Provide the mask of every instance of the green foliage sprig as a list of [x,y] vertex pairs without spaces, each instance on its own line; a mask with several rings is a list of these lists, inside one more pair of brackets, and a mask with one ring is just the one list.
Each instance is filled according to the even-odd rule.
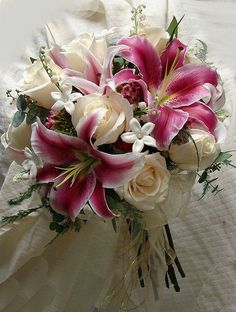
[[31,214],[35,212],[39,209],[43,208],[43,206],[39,206],[39,207],[27,209],[28,210],[19,210],[16,214],[9,216],[3,216],[0,221],[2,223],[9,224],[24,218]]
[[211,192],[215,195],[224,190],[220,188],[218,184],[216,185],[213,183],[218,180],[218,177],[211,179],[210,176],[211,173],[221,170],[222,166],[230,166],[236,168],[236,166],[233,164],[231,159],[232,155],[230,152],[220,152],[220,153],[213,163],[207,168],[203,171],[201,175],[199,174],[198,173],[199,178],[198,181],[199,183],[203,183],[203,190],[202,195],[200,199],[202,199],[207,193],[211,188]]
[[41,186],[40,184],[33,184],[35,185],[31,185],[26,191],[22,193],[17,197],[13,199],[10,199],[8,202],[8,203],[10,206],[17,205],[21,204],[23,201],[31,197],[33,193],[34,192],[39,190]]

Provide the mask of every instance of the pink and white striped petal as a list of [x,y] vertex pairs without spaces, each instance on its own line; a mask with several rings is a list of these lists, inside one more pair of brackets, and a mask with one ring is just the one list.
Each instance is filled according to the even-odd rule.
[[163,150],[167,150],[171,141],[178,133],[183,127],[187,121],[189,116],[188,113],[178,109],[173,109],[167,106],[159,106],[158,111],[156,115],[150,114],[149,118],[155,125],[155,127],[153,131],[153,135],[156,140],[158,149]]
[[154,91],[159,87],[161,80],[161,72],[162,70],[161,65],[161,61],[159,56],[156,52],[154,48],[148,40],[143,37],[137,36],[133,36],[129,37],[126,37],[119,40],[118,44],[126,46],[128,47],[120,52],[123,57],[138,67],[143,77],[143,79],[148,85],[150,91]]
[[76,155],[78,150],[85,152],[89,150],[89,146],[84,142],[78,138],[59,133],[48,129],[39,121],[32,125],[32,129],[31,144],[34,151],[37,155],[43,159],[45,163],[59,165],[70,163],[78,159]]
[[[106,110],[104,109],[97,109],[97,110],[81,118],[78,123],[76,127],[76,130],[78,137],[82,139],[83,141],[89,143],[87,144],[91,144],[91,139],[96,130],[97,127],[101,119],[104,115],[106,112]],[[73,121],[73,116],[72,118],[72,123]]]
[[[214,86],[218,85],[217,84],[217,74],[215,70],[206,65],[187,64],[181,67],[174,71],[173,75],[166,79],[169,79],[168,85],[165,91],[166,95],[171,98],[176,98],[179,96],[184,95],[184,105],[193,103],[193,98],[195,99],[197,97],[199,101],[203,96],[203,89],[198,87],[202,87],[204,84],[209,83]],[[180,106],[183,103],[179,102]],[[189,95],[189,100],[187,99]],[[164,82],[165,85],[165,79]]]
[[59,213],[70,217],[74,221],[78,215],[90,198],[95,188],[96,180],[95,176],[93,171],[85,176],[77,178],[73,185],[71,185],[71,181],[69,180],[63,184],[57,189],[55,188],[58,182],[58,185],[63,178],[61,178],[55,181],[54,186],[51,190],[50,195],[50,203],[52,207],[55,211]]
[[49,50],[49,54],[56,65],[57,65],[63,69],[65,68],[69,68],[69,63],[66,57],[64,52],[59,45],[55,44],[54,44],[53,48]]
[[100,181],[97,180],[95,189],[91,196],[89,200],[89,204],[90,204],[94,212],[99,216],[105,218],[112,218],[115,216],[109,208],[105,197],[105,191]]
[[209,132],[214,135],[215,129],[217,125],[218,121],[216,116],[215,114],[209,106],[200,102],[198,102],[188,106],[181,107],[181,110],[188,113],[189,117],[189,119],[204,125]]
[[186,52],[188,47],[180,42],[178,39],[173,39],[164,51],[160,56],[162,65],[162,77],[169,73],[170,69],[176,69],[182,66],[183,66],[184,61]]
[[144,158],[143,154],[137,153],[129,153],[117,155],[108,154],[100,151],[93,150],[93,156],[102,160],[94,168],[97,177],[105,188],[115,188],[122,185],[127,181],[131,179],[140,171],[143,166],[144,162]]

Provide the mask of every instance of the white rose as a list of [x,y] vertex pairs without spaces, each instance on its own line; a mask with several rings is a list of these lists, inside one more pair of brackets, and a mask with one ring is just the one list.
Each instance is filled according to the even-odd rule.
[[113,92],[108,96],[104,96],[96,94],[92,94],[84,96],[78,99],[72,116],[72,122],[75,128],[79,122],[81,118],[99,109],[104,112],[103,116],[100,121],[94,135],[95,143],[95,147],[104,144],[108,144],[116,142],[121,133],[128,131],[129,127],[129,123],[133,115],[133,111],[131,106],[127,100],[123,98],[120,94]]
[[164,29],[156,27],[144,26],[141,30],[139,34],[145,36],[145,37],[154,47],[157,53],[160,55],[165,49],[170,37],[168,33]]
[[213,163],[213,162],[217,157],[220,152],[220,148],[218,143],[216,143],[214,136],[209,133],[199,129],[190,129],[190,134],[194,141],[194,142],[190,139],[187,143],[179,145],[175,144],[171,144],[169,151],[169,155],[171,159],[180,169],[187,170],[203,170]]
[[[37,105],[50,109],[54,103],[54,101],[51,96],[51,92],[58,91],[57,87],[51,81],[51,80],[43,67],[41,62],[37,61],[26,69],[23,80],[21,83],[20,87],[24,94],[30,96],[33,100],[37,101]],[[59,76],[61,69],[50,60],[49,65],[53,72],[55,72]]]
[[196,172],[191,172],[175,170],[171,172],[170,180],[168,190],[168,194],[165,200],[160,203],[157,203],[155,209],[149,211],[145,211],[144,219],[145,221],[145,225],[148,230],[152,229],[156,229],[158,227],[162,226],[178,216],[183,215],[189,203],[191,196],[192,189],[195,182],[196,176]]
[[21,164],[24,159],[24,155],[23,150],[24,152],[25,147],[30,147],[31,145],[31,126],[26,124],[25,120],[21,125],[16,128],[11,125],[9,126],[8,131],[1,136],[1,142],[10,157],[18,163]]
[[68,44],[62,47],[65,51],[64,53],[67,58],[70,68],[80,72],[84,72],[86,63],[86,55],[84,55],[83,46],[93,54],[100,64],[104,64],[103,63],[108,46],[108,37],[112,30],[110,31],[105,31],[99,35],[95,36],[91,36],[90,34],[84,34],[79,36],[79,38],[72,41]]
[[168,189],[170,177],[170,174],[166,167],[165,158],[158,153],[154,154],[146,155],[145,160],[144,166],[136,177],[129,181],[123,186],[116,190],[120,197],[125,199],[129,203],[134,206],[138,209],[143,211],[148,210],[154,209],[156,204],[162,202],[166,197],[168,193]]
[[21,126],[16,127],[16,128],[11,125],[9,127],[7,132],[3,134],[2,139],[2,143],[5,148],[10,147],[21,150],[24,150],[25,147],[30,147],[31,145],[30,141],[31,137],[31,126],[27,124],[25,120],[19,125]]

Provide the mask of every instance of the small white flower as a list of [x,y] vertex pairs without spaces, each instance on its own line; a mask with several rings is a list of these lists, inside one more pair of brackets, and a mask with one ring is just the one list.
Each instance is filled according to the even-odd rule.
[[61,92],[52,92],[51,94],[52,98],[56,101],[52,107],[53,110],[59,111],[65,108],[66,111],[70,114],[72,114],[74,111],[74,101],[75,101],[82,96],[80,93],[72,93],[72,85],[67,84],[63,84],[63,81],[61,87]]
[[132,150],[134,152],[140,152],[143,150],[144,146],[145,145],[149,146],[156,147],[156,142],[154,138],[150,136],[150,134],[153,130],[155,126],[156,125],[150,122],[145,123],[141,128],[141,126],[139,122],[136,118],[132,118],[130,121],[130,126],[131,132],[127,132],[122,134],[121,137],[122,140],[127,143],[133,143]]
[[27,146],[24,151],[24,154],[26,158],[22,164],[23,167],[25,171],[25,173],[26,174],[22,175],[22,179],[30,179],[31,181],[36,178],[37,172],[37,168],[41,168],[43,167],[43,163],[41,158],[34,153],[34,151],[30,150]]

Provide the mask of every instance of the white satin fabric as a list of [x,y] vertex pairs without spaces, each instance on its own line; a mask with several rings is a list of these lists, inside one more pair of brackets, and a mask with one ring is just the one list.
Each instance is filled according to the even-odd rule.
[[[92,220],[78,233],[68,233],[46,248],[47,243],[52,239],[54,234],[48,229],[48,215],[40,211],[12,226],[0,228],[0,312],[78,312],[97,311],[94,307],[104,295],[109,287],[120,275],[119,257],[117,252],[119,239],[110,224]],[[165,290],[162,280],[163,272],[160,261],[158,290],[159,300],[155,302],[151,289],[145,295],[148,299],[145,307],[135,311],[144,312],[162,311],[167,312],[235,312],[236,301],[235,297],[236,281],[235,267],[236,259],[235,251],[236,243],[236,212],[234,206],[235,199],[236,171],[226,167],[220,174],[220,182],[225,191],[215,197],[210,195],[199,202],[201,191],[199,186],[195,187],[191,204],[184,217],[172,221],[171,227],[178,254],[187,276],[184,280],[180,279],[181,293],[176,293],[172,290]],[[0,121],[0,132],[6,131],[14,109],[8,104],[3,91],[8,88],[14,88],[16,81],[20,80],[23,69],[29,56],[37,55],[38,47],[45,42],[45,31],[36,32],[37,27],[50,17],[50,25],[58,43],[66,43],[80,33],[97,31],[107,28],[117,26],[121,34],[128,33],[130,26],[130,11],[134,1],[115,0],[63,1],[31,1],[27,9],[19,14],[17,4],[26,5],[27,1],[7,1],[1,0],[0,10],[5,18],[0,19],[0,40],[6,48],[1,50],[1,59],[4,59],[0,81],[0,98],[1,102]],[[230,24],[224,11],[231,13],[236,5],[232,2],[222,3],[217,1],[179,0],[148,0],[139,2],[147,4],[146,14],[151,25],[166,25],[173,13],[179,18],[186,13],[185,19],[181,29],[183,38],[189,42],[194,38],[205,40],[209,45],[209,59],[215,63],[224,81],[227,99],[227,109],[233,114],[228,122],[229,130],[224,150],[236,148],[236,117],[233,105],[236,94],[236,83],[230,66],[234,59],[229,57],[225,60],[223,54],[232,55],[219,48],[221,40],[226,48],[234,45],[224,40],[227,28]],[[0,214],[4,216],[15,212],[6,205],[6,200],[15,196],[20,190],[26,188],[24,184],[16,185],[11,182],[15,168],[13,164],[2,188]],[[1,149],[1,180],[3,181],[10,163]],[[25,202],[23,209],[37,204],[37,197]],[[117,311],[119,298],[105,311]],[[25,58],[19,58],[26,46],[28,46]],[[29,25],[34,36],[31,44]],[[31,13],[33,18],[21,24]],[[216,30],[222,36],[218,39],[215,35]],[[214,25],[215,29],[213,35],[211,30]],[[223,14],[224,23],[220,20]],[[71,10],[66,10],[71,4]]]

